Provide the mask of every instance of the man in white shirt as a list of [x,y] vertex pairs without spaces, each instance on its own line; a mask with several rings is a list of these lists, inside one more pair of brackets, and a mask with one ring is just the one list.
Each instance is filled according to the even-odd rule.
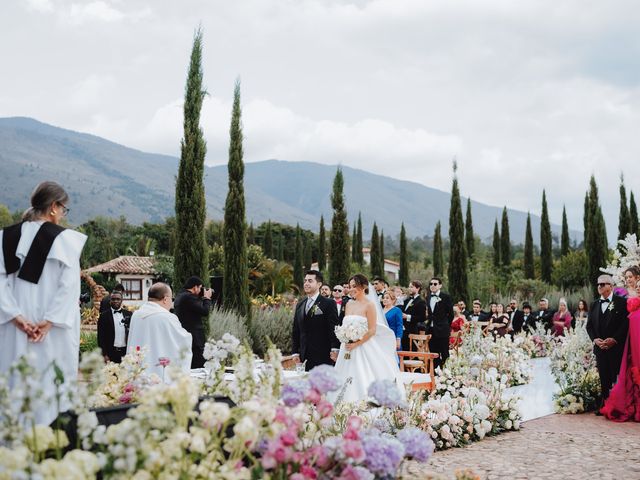
[[110,295],[109,308],[101,312],[97,324],[97,339],[98,343],[106,362],[110,361],[116,363],[120,363],[122,358],[126,353],[128,332],[132,313],[122,307],[123,300],[121,291],[114,290]]
[[190,370],[192,355],[192,336],[181,325],[177,316],[169,311],[173,305],[171,288],[163,283],[154,283],[148,291],[148,301],[132,315],[127,350],[127,354],[139,348],[147,348],[145,359],[147,373],[154,373],[163,378],[163,367],[159,362],[161,358],[168,359],[170,365],[177,366],[186,372]]

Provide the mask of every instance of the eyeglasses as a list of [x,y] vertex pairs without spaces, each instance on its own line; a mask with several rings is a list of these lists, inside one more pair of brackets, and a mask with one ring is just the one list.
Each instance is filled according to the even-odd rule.
[[63,210],[63,216],[67,216],[70,211],[70,209],[63,204],[61,203],[59,203]]
[[599,287],[603,287],[611,284],[607,283],[598,283],[597,286]]
[[437,282],[430,282],[430,286],[437,286],[440,284]]
[[343,289],[338,288],[334,288],[333,291],[334,292],[343,292]]

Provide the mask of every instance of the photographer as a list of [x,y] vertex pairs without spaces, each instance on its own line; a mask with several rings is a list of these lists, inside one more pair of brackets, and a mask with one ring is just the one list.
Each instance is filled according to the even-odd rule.
[[211,298],[214,291],[210,288],[204,288],[202,280],[198,277],[192,276],[185,283],[181,292],[175,297],[174,307],[175,313],[179,319],[182,327],[192,335],[192,350],[193,354],[191,368],[203,368],[205,361],[203,355],[204,347],[206,340],[204,331],[203,316],[207,320],[211,307]]

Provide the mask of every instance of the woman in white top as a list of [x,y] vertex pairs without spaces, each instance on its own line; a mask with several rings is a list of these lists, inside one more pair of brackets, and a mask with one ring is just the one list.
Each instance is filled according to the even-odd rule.
[[[40,385],[44,393],[41,405],[34,407],[37,423],[50,424],[58,414],[54,382],[54,361],[63,373],[65,378],[64,391],[77,376],[79,349],[80,315],[78,300],[80,293],[80,270],[79,259],[86,240],[86,235],[58,226],[60,222],[68,212],[69,197],[61,186],[54,182],[41,182],[31,195],[31,207],[23,214],[23,222],[6,228],[0,232],[2,251],[0,255],[0,372],[7,372],[12,364],[22,356],[30,354],[34,365],[42,377]],[[63,395],[60,411],[68,409],[67,395]]]

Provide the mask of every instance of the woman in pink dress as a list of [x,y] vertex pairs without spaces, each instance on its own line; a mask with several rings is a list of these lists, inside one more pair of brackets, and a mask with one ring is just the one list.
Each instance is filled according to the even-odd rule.
[[632,420],[640,423],[640,293],[640,281],[638,281],[634,292],[635,296],[629,296],[627,303],[629,314],[629,331],[627,341],[625,345],[622,362],[618,379],[600,412],[610,420],[621,422]]
[[570,329],[573,318],[568,308],[566,300],[564,298],[560,298],[559,303],[559,308],[557,312],[553,315],[553,334],[556,336],[564,336],[564,329]]

